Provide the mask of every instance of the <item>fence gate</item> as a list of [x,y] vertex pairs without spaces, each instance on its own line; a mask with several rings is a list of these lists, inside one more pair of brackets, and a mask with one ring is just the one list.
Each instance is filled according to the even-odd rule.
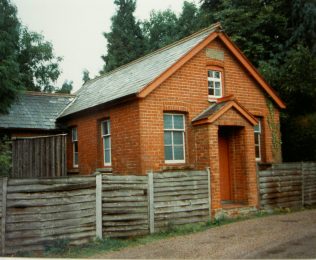
[[50,177],[65,176],[67,175],[66,162],[66,134],[57,135],[40,137],[32,137],[12,138],[12,170],[11,177],[16,178],[41,177]]

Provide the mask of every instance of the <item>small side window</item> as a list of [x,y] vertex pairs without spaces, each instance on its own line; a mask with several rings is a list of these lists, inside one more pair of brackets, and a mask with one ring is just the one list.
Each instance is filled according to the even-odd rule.
[[72,136],[73,152],[73,167],[78,167],[79,160],[78,159],[78,137],[77,128],[72,128]]
[[258,125],[254,126],[254,130],[255,146],[255,153],[256,159],[257,161],[261,161],[261,139],[262,129],[261,122],[261,118],[257,118],[258,122]]
[[104,162],[104,166],[111,166],[111,135],[110,120],[106,120],[101,122],[101,135],[103,142],[103,152]]

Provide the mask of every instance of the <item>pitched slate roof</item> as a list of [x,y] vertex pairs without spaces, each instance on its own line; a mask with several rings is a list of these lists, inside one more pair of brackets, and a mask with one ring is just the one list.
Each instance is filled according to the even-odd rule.
[[12,105],[8,114],[0,114],[0,128],[13,128],[36,129],[51,130],[56,128],[55,122],[60,113],[65,109],[74,98],[74,96],[65,94],[49,94],[34,92],[26,92],[20,96],[18,100]]
[[213,32],[220,28],[220,24],[214,24],[214,25],[188,37],[168,46],[136,60],[113,71],[88,82],[76,93],[77,96],[75,100],[61,115],[61,117],[68,115],[105,103],[133,94],[137,93],[175,63],[195,46],[201,42]]
[[196,117],[192,119],[192,122],[195,122],[203,119],[207,119],[210,116],[214,114],[227,104],[228,101],[226,101],[219,103],[215,103],[211,105],[205,110]]

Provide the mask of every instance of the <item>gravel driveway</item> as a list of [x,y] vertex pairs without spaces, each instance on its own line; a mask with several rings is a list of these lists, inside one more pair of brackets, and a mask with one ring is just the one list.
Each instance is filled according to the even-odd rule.
[[210,229],[206,231],[189,235],[170,238],[154,242],[144,245],[126,248],[119,251],[98,255],[94,255],[93,258],[159,258],[262,258],[316,258],[316,210],[308,210],[304,211],[283,215],[278,215],[253,219],[226,225]]

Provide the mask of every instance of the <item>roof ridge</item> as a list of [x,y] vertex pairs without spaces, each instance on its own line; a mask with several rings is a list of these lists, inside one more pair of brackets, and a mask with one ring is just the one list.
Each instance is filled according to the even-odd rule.
[[117,68],[102,75],[100,75],[86,82],[82,87],[84,87],[88,86],[92,83],[99,79],[103,78],[123,69],[137,63],[142,61],[152,56],[178,45],[191,39],[197,37],[197,36],[213,29],[213,30],[217,28],[220,29],[222,28],[220,22],[218,22],[211,25],[185,37],[178,40],[165,46],[147,54],[136,59],[126,64],[122,65]]
[[54,96],[58,97],[56,96],[70,97],[74,97],[77,95],[65,93],[49,93],[45,92],[31,91],[26,91],[22,93],[25,95],[36,96]]

